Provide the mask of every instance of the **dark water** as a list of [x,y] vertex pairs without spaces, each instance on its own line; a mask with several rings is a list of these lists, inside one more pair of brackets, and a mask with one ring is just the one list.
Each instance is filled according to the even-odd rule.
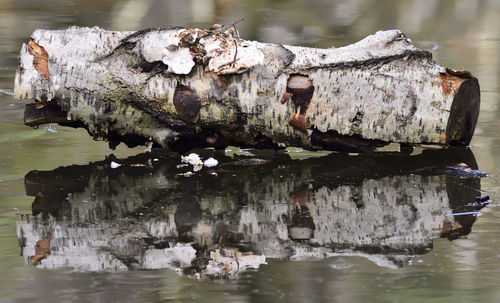
[[[500,2],[496,1],[237,1],[225,0],[157,1],[1,1],[0,11],[0,301],[134,301],[193,301],[396,302],[500,302],[499,184],[500,174],[498,106],[500,77]],[[249,151],[270,162],[255,166],[233,165],[232,152],[196,151],[206,158],[218,158],[220,165],[189,178],[178,176],[179,155],[163,151],[144,152],[144,148],[127,149],[121,146],[111,155],[105,143],[93,141],[84,131],[67,129],[54,125],[31,129],[21,123],[25,102],[11,98],[17,53],[35,28],[65,28],[71,25],[104,27],[108,29],[133,30],[153,26],[175,25],[207,27],[214,23],[231,23],[241,18],[246,20],[238,25],[242,38],[319,47],[346,45],[380,29],[401,28],[420,47],[432,50],[436,62],[449,67],[469,70],[479,78],[481,89],[481,114],[470,150],[416,150],[412,154],[385,152],[372,155],[331,154],[316,159],[317,153]],[[465,178],[446,173],[446,166],[464,162],[489,173],[487,178]],[[35,247],[38,240],[47,240],[50,232],[50,253],[35,266],[31,264],[45,253]],[[470,203],[484,193],[492,198],[488,207]],[[449,216],[467,211],[474,215]],[[443,225],[454,230],[443,234]],[[122,166],[112,169],[111,162]]]

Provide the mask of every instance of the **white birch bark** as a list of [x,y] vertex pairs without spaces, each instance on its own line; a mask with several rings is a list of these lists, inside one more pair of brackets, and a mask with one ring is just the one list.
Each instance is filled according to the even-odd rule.
[[[107,31],[97,28],[71,28],[64,30],[36,30],[32,36],[33,41],[48,53],[48,76],[36,71],[28,46],[23,44],[15,80],[15,97],[57,103],[67,114],[69,124],[86,127],[95,138],[126,142],[130,145],[140,144],[150,140],[161,146],[176,149],[234,144],[261,147],[300,146],[307,149],[352,150],[369,150],[389,142],[416,144],[468,144],[472,138],[479,111],[479,84],[469,73],[449,70],[434,63],[430,53],[417,47],[398,30],[381,31],[349,46],[323,49],[273,44],[242,40],[233,28],[226,30],[208,30],[176,28],[143,30],[135,33]],[[312,96],[301,98],[300,93],[288,87],[296,75],[307,77],[313,87]]]

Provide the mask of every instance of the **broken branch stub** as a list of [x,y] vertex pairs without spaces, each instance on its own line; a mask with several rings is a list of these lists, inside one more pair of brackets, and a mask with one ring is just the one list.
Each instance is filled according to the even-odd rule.
[[339,48],[318,49],[242,40],[234,28],[193,29],[173,28],[148,29],[135,32],[116,32],[93,28],[72,27],[66,30],[35,30],[29,44],[22,47],[16,76],[14,93],[17,98],[29,98],[58,105],[63,114],[53,113],[54,121],[45,113],[42,119],[31,119],[27,110],[29,124],[59,122],[65,114],[69,120],[66,124],[84,126],[94,138],[108,140],[114,146],[119,140],[131,145],[152,141],[157,145],[178,150],[211,146],[222,147],[227,144],[254,147],[298,146],[307,149],[321,149],[345,151],[370,151],[391,142],[414,144],[469,144],[478,118],[480,100],[478,80],[469,73],[454,71],[435,64],[430,53],[415,46],[398,30],[380,31],[354,44]]

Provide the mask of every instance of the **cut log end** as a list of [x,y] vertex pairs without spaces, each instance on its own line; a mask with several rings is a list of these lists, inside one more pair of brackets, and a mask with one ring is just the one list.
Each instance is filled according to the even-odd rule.
[[450,110],[450,115],[448,121],[446,132],[446,143],[450,145],[469,145],[474,133],[479,115],[480,101],[480,89],[478,81],[476,78],[470,78],[462,82],[458,88],[458,90],[455,94]]

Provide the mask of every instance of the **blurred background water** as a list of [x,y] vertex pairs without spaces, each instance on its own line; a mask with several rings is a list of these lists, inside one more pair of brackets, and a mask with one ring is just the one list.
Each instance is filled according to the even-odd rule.
[[[500,0],[356,1],[295,0],[291,1],[235,0],[59,1],[0,0],[0,301],[131,301],[138,302],[161,301],[247,301],[412,302],[500,302],[499,207],[500,188],[499,123],[500,71]],[[364,207],[371,201],[381,201],[381,193],[401,192],[400,188],[416,188],[405,193],[423,206],[426,198],[431,206],[442,202],[447,204],[427,216],[438,221],[446,211],[457,211],[451,204],[461,199],[451,192],[469,198],[487,193],[491,197],[493,205],[482,209],[468,236],[451,241],[440,238],[435,225],[427,238],[419,230],[427,231],[426,226],[406,228],[415,233],[413,239],[424,239],[426,251],[407,251],[406,256],[417,255],[390,266],[382,266],[364,257],[342,255],[318,259],[316,255],[293,259],[294,254],[268,259],[259,269],[240,273],[236,279],[194,279],[177,274],[174,270],[117,270],[91,271],[60,266],[37,268],[30,265],[22,254],[26,244],[19,234],[19,227],[66,228],[104,222],[114,223],[116,218],[96,215],[90,223],[68,218],[63,211],[81,210],[82,201],[72,188],[65,191],[70,205],[60,206],[62,214],[47,214],[38,225],[19,215],[34,213],[35,204],[25,185],[29,172],[36,170],[49,171],[48,177],[72,178],[71,174],[54,172],[58,168],[79,164],[78,175],[104,164],[89,164],[103,159],[111,153],[106,143],[93,141],[83,130],[68,129],[54,125],[32,129],[22,124],[24,102],[11,97],[17,54],[35,28],[63,29],[72,25],[101,27],[112,30],[133,30],[170,25],[209,27],[214,23],[229,24],[241,18],[246,19],[237,26],[243,39],[318,47],[341,46],[355,42],[377,30],[399,28],[419,46],[432,52],[435,60],[443,66],[471,71],[481,84],[481,113],[470,150],[479,168],[490,175],[468,186],[448,176],[432,161],[433,156],[424,157],[412,167],[405,167],[410,157],[378,158],[353,158],[331,155],[323,163],[332,165],[331,170],[318,169],[322,162],[302,162],[279,160],[276,165],[239,170],[228,168],[227,172],[252,181],[231,185],[230,177],[223,187],[213,186],[219,181],[200,179],[184,189],[172,174],[159,174],[171,188],[162,197],[185,193],[197,193],[201,222],[219,224],[218,218],[230,220],[232,216],[211,208],[218,205],[236,209],[233,215],[240,219],[256,205],[254,212],[271,220],[277,220],[269,204],[294,206],[303,204],[300,192],[305,185],[309,210],[321,210],[318,197],[325,189],[331,205],[325,211],[342,209],[342,197],[354,198],[356,191],[367,196]],[[122,184],[129,184],[139,207],[127,205],[127,222],[132,222],[143,205],[149,205],[141,191],[146,185],[127,179],[131,172],[124,170]],[[109,213],[114,214],[125,198],[112,194],[118,188],[110,186],[111,190],[96,188],[94,193],[112,201]],[[111,173],[91,173],[82,185],[91,197],[90,180],[105,182],[119,178]],[[144,148],[128,149],[120,145],[113,155],[121,159],[143,152]],[[177,156],[165,152],[155,156],[172,168]],[[337,172],[333,164],[360,162],[343,168],[354,173]],[[317,214],[315,236],[329,234],[319,231],[320,223],[328,227],[329,221],[322,221]],[[348,187],[351,193],[346,196],[331,193]],[[453,153],[444,153],[442,163],[453,159]],[[425,216],[419,205],[413,212],[418,216]],[[271,153],[264,156],[279,159],[284,155]],[[407,224],[427,222],[417,218]],[[242,231],[250,237],[259,233]],[[46,194],[51,201],[59,196]],[[260,244],[259,240],[252,240],[253,245]],[[344,208],[356,212],[350,205]],[[377,216],[376,211],[365,216]]]

